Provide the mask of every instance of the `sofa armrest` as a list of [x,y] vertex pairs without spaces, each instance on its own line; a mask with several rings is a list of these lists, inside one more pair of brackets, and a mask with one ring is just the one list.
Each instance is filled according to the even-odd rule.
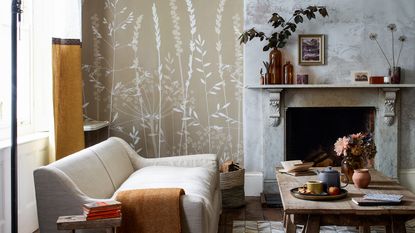
[[83,204],[95,201],[103,201],[108,199],[97,199],[91,198],[84,194],[67,175],[58,169],[53,167],[42,167],[35,170],[33,174],[34,176],[36,199],[38,216],[40,231],[46,233],[58,232],[56,222],[59,216],[74,215],[79,215],[83,213],[82,206]]

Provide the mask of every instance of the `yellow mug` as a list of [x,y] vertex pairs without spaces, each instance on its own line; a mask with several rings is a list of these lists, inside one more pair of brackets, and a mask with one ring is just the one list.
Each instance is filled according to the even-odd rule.
[[310,192],[312,194],[321,194],[323,191],[323,183],[322,181],[314,180],[309,180],[311,181],[307,181],[307,183],[305,185],[307,189],[307,192]]

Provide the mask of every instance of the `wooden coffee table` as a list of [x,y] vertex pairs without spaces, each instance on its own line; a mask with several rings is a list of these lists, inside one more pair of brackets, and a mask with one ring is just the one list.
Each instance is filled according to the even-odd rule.
[[[284,218],[285,228],[287,233],[294,233],[297,225],[304,225],[303,233],[318,233],[321,226],[327,225],[348,226],[355,226],[359,228],[359,232],[366,233],[370,233],[370,226],[385,226],[386,233],[406,233],[405,222],[415,217],[415,194],[400,185],[395,181],[386,177],[379,172],[371,170],[372,181],[367,189],[358,189],[351,183],[345,188],[348,192],[348,196],[342,200],[324,201],[313,201],[297,199],[291,195],[290,189],[302,186],[309,180],[315,180],[317,176],[292,176],[285,174],[277,173],[276,175],[284,211]],[[402,205],[388,206],[359,206],[351,201],[352,197],[361,197],[369,193],[404,194]],[[322,168],[314,168],[321,170]]]

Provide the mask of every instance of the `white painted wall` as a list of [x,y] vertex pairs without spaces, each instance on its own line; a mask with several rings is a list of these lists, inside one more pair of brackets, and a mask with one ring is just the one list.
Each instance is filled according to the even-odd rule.
[[[18,178],[19,182],[18,189],[18,202],[19,208],[18,212],[19,224],[18,229],[19,233],[31,233],[38,229],[37,212],[36,206],[33,173],[34,170],[39,167],[47,164],[48,160],[48,141],[47,134],[40,134],[23,141],[19,143],[18,150]],[[11,231],[11,216],[10,181],[10,146],[3,146],[0,150],[0,233],[7,233]]]

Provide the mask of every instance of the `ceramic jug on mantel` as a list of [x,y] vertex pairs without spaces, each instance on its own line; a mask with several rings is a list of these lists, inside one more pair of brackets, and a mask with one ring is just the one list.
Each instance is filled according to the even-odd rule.
[[348,182],[343,186],[340,185],[340,173],[336,170],[330,166],[321,171],[317,171],[318,173],[318,180],[322,181],[324,186],[324,190],[327,190],[328,187],[334,187],[343,188],[347,186],[348,184]]

